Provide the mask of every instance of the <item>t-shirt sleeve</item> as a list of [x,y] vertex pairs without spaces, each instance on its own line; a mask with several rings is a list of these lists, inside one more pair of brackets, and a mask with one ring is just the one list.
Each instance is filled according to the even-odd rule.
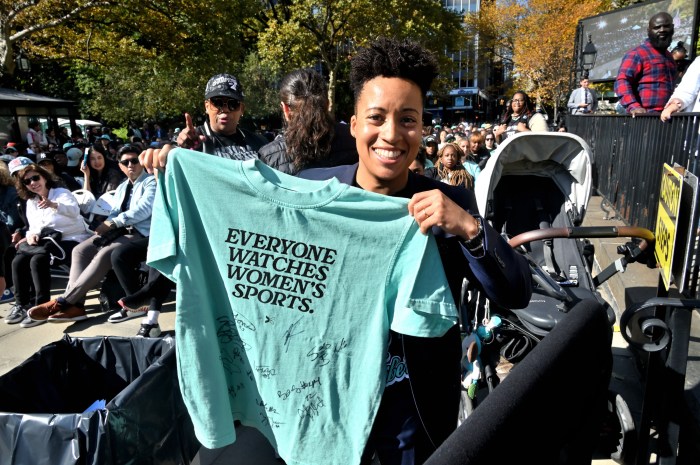
[[396,290],[387,294],[395,296],[391,329],[399,333],[419,337],[438,337],[444,335],[457,321],[457,310],[452,297],[433,234],[424,235],[420,232],[416,223],[411,218],[411,226],[403,244],[397,249],[394,265],[390,274],[389,287]]
[[157,172],[158,179],[152,215],[147,260],[147,264],[160,272],[173,282],[177,282],[177,247],[179,227],[179,216],[175,186],[175,179],[173,175],[176,170],[176,166],[169,166],[167,173]]

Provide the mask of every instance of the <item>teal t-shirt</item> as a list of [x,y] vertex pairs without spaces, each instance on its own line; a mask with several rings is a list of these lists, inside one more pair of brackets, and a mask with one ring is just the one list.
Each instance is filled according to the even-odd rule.
[[214,449],[235,441],[234,419],[261,430],[288,464],[359,464],[383,390],[386,376],[385,360],[389,330],[421,337],[440,336],[456,323],[457,315],[433,236],[421,234],[415,221],[408,215],[407,200],[388,197],[351,187],[336,181],[308,181],[275,171],[258,160],[236,161],[205,156],[179,148],[170,153],[166,173],[160,175],[153,216],[147,262],[177,283],[176,328],[178,371],[181,390],[201,444]]

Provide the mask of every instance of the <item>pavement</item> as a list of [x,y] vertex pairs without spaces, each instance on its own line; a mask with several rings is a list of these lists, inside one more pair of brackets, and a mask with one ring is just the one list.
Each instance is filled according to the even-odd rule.
[[[60,339],[66,334],[73,337],[112,336],[135,336],[140,326],[140,318],[116,324],[107,323],[108,314],[100,311],[96,290],[87,296],[86,309],[90,318],[81,322],[67,323],[47,323],[38,327],[24,329],[16,325],[7,325],[0,321],[0,375],[4,374],[21,363],[45,345]],[[625,273],[619,273],[601,286],[600,291],[619,316],[630,303],[656,296],[660,272],[640,264],[631,264]],[[194,465],[221,465],[231,463],[240,463],[241,457],[245,457],[245,463],[260,465],[279,465],[268,442],[255,429],[239,427],[237,431],[238,439],[235,444],[221,449],[210,450],[202,448],[194,460]],[[620,333],[616,331],[613,342],[614,368],[611,384],[628,397],[632,414],[637,418],[641,413],[642,385],[634,359]],[[685,385],[686,398],[691,414],[700,426],[700,314],[695,310],[693,314],[689,352],[689,360]],[[620,226],[625,224],[602,204],[602,198],[594,196],[590,200],[583,226]],[[595,247],[595,266],[599,271],[618,258],[616,247],[627,242],[626,238],[595,239],[591,241]],[[174,303],[170,302],[163,307],[159,322],[164,333],[174,335],[175,321]],[[61,278],[53,279],[53,295],[60,295],[67,281]],[[4,318],[9,312],[12,303],[0,304],[0,318]],[[593,464],[602,465],[617,463],[610,460],[595,460]]]

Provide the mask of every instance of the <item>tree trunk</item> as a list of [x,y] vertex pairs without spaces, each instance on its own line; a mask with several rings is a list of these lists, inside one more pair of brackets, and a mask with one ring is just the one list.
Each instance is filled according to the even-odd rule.
[[15,69],[15,65],[11,48],[11,44],[9,42],[6,38],[0,38],[0,77],[6,75],[13,76]]
[[329,77],[328,90],[329,112],[334,116],[335,108],[336,83],[337,79],[337,65],[329,66]]

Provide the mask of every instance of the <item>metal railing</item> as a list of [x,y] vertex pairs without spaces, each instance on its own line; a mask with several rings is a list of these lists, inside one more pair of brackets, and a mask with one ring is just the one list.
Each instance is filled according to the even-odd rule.
[[593,185],[603,197],[609,201],[627,224],[644,227],[654,231],[663,163],[677,163],[685,167],[695,174],[700,176],[700,165],[698,161],[698,151],[700,147],[700,113],[675,113],[670,122],[662,123],[658,115],[639,115],[633,118],[626,115],[597,115],[567,116],[566,124],[569,131],[581,137],[590,145],[592,158]]

